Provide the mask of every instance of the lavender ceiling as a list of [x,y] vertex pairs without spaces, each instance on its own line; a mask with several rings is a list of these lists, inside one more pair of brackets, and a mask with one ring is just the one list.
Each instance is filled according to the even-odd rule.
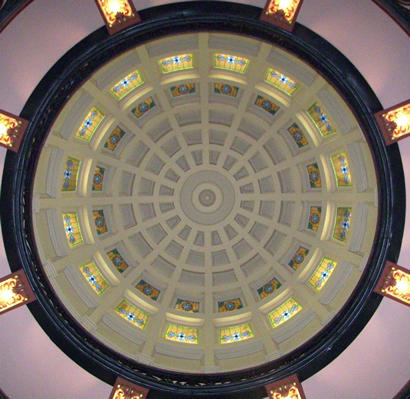
[[[369,82],[385,108],[393,105],[407,98],[410,91],[410,84],[407,78],[410,52],[408,37],[399,27],[370,0],[305,0],[298,21],[324,37],[345,54],[356,66]],[[103,25],[93,0],[74,1],[70,0],[36,0],[22,12],[0,36],[0,108],[19,114],[31,92],[48,69],[71,47],[88,34]],[[331,364],[303,383],[308,399],[355,399],[390,399],[407,382],[410,365],[410,347],[407,343],[409,339],[410,321],[407,308],[385,298],[374,316],[356,340]],[[13,399],[32,399],[57,398],[62,399],[107,398],[112,388],[81,369],[54,345],[38,325],[27,308],[23,307],[0,317],[0,387]],[[410,211],[407,211],[404,238],[399,264],[410,268]],[[399,142],[407,183],[410,181],[410,139]],[[2,241],[0,239],[0,276],[10,273]],[[138,9],[168,3],[164,1],[134,0]],[[266,0],[239,1],[262,7]],[[5,151],[0,148],[0,175],[3,169]],[[407,198],[410,198],[410,183],[407,186]]]

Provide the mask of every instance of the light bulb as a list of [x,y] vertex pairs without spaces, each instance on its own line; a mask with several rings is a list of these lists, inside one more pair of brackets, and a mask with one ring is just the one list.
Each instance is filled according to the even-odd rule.
[[0,136],[2,136],[6,134],[7,134],[8,129],[6,125],[1,123],[0,124]]
[[398,290],[402,292],[408,292],[410,287],[410,283],[404,280],[401,280],[395,283],[397,284],[395,285]]
[[409,123],[409,119],[407,114],[403,112],[401,112],[398,116],[398,117],[395,122],[398,127],[404,127],[408,126]]
[[7,303],[12,297],[13,299],[14,294],[13,290],[9,289],[6,289],[1,291],[0,296],[1,301]]
[[293,0],[280,0],[279,3],[279,8],[281,9],[285,9],[289,7],[291,5],[292,1]]
[[116,14],[119,12],[120,12],[122,4],[121,3],[119,0],[110,0],[108,4],[108,9],[110,13],[112,13]]

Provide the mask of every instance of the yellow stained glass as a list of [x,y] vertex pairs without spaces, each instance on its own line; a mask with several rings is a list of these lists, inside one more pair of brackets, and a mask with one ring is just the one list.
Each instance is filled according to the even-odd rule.
[[149,97],[146,99],[135,107],[136,108],[133,108],[131,112],[139,119],[140,118],[156,105],[153,99],[153,97]]
[[238,342],[246,340],[254,337],[253,331],[249,323],[239,325],[221,328],[219,334],[219,344],[226,344]]
[[71,249],[83,243],[83,238],[81,233],[77,212],[67,212],[62,214],[65,232],[68,244]]
[[299,247],[298,249],[290,261],[288,265],[294,269],[294,270],[298,270],[298,269],[305,260],[305,259],[309,252],[309,249],[303,247]]
[[159,60],[159,65],[162,73],[165,74],[186,70],[192,69],[194,68],[193,61],[193,54],[179,54],[181,55],[176,55]]
[[103,181],[105,172],[105,168],[100,166],[96,166],[93,177],[92,186],[92,191],[102,191],[103,187]]
[[309,178],[310,186],[312,188],[321,188],[322,186],[321,181],[321,177],[319,167],[317,163],[313,163],[306,166]]
[[309,280],[309,282],[312,286],[314,288],[319,291],[323,288],[334,271],[338,263],[338,262],[327,257],[324,257],[316,268]]
[[265,78],[265,82],[285,93],[291,96],[296,92],[300,85],[282,73],[270,67],[267,71]]
[[287,130],[294,140],[299,148],[301,148],[309,144],[301,128],[295,123],[293,123]]
[[308,226],[307,226],[309,230],[316,231],[319,229],[320,221],[321,217],[322,207],[318,206],[312,206],[314,207],[310,207],[310,212],[309,217]]
[[104,148],[105,148],[111,151],[114,151],[118,145],[120,141],[125,134],[125,133],[121,128],[117,126],[111,133],[104,144]]
[[172,324],[168,324],[166,330],[165,335],[165,339],[176,342],[191,344],[198,344],[199,340],[198,336],[199,336],[197,328]]
[[321,134],[323,136],[327,136],[336,132],[331,121],[329,119],[326,113],[322,109],[322,108],[318,103],[314,103],[308,110],[308,114]]
[[280,107],[268,99],[262,96],[258,95],[255,101],[255,105],[274,116],[278,110]]
[[289,298],[286,302],[276,308],[271,312],[270,312],[268,316],[271,324],[273,328],[275,328],[282,324],[294,316],[302,310],[302,306],[293,298]]
[[234,55],[217,53],[214,56],[214,64],[215,68],[222,69],[235,72],[242,73],[242,74],[246,72],[250,62],[249,59],[242,57]]
[[80,165],[81,161],[77,159],[70,156],[68,156],[65,165],[64,174],[64,178],[62,186],[62,191],[65,192],[71,191],[75,191],[77,187],[78,175]]
[[97,233],[99,235],[103,234],[107,232],[107,227],[103,210],[94,210],[93,213],[93,218]]
[[105,116],[100,110],[95,107],[93,107],[87,115],[85,119],[74,136],[78,138],[87,142],[89,142],[92,138],[97,129],[103,120]]
[[144,82],[141,75],[137,69],[123,78],[114,85],[110,90],[112,95],[119,100],[123,99],[126,96],[134,90],[142,85]]
[[82,274],[87,281],[91,288],[99,295],[100,295],[105,291],[108,286],[108,284],[94,262],[89,262],[79,267]]
[[349,163],[347,159],[346,153],[343,152],[335,154],[331,158],[334,172],[336,179],[338,187],[344,187],[352,185],[352,181]]
[[218,301],[218,312],[229,312],[237,310],[243,308],[243,306],[242,302],[240,298],[236,298],[234,299],[222,301]]
[[238,87],[229,84],[223,83],[215,83],[214,86],[214,92],[217,94],[234,97],[238,97],[237,96],[239,89]]
[[120,254],[118,250],[116,249],[110,250],[107,254],[113,264],[120,273],[124,272],[128,267],[128,265]]
[[155,301],[158,299],[160,292],[160,290],[159,290],[143,280],[140,280],[136,287],[142,293],[150,298]]
[[352,208],[348,207],[341,207],[337,208],[336,215],[336,219],[333,234],[334,239],[342,242],[346,241],[348,232],[350,227],[351,217],[351,212]]
[[274,278],[257,290],[257,291],[260,298],[263,299],[271,295],[277,290],[281,287],[282,284],[275,278]]
[[175,309],[180,310],[185,312],[194,313],[198,313],[199,311],[199,302],[187,300],[182,299],[178,298],[175,307]]
[[196,87],[195,83],[184,83],[186,84],[182,84],[175,86],[170,87],[170,90],[172,97],[180,97],[186,95],[192,94],[196,92]]
[[149,315],[144,312],[136,307],[125,300],[122,300],[120,304],[116,308],[115,310],[117,314],[126,320],[130,323],[141,329],[145,329],[149,319]]

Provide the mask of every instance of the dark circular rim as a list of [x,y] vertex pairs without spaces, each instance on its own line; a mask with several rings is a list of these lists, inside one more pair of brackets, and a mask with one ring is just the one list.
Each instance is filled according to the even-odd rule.
[[[303,381],[324,367],[344,350],[365,326],[379,305],[381,297],[373,292],[386,260],[397,262],[404,230],[405,200],[404,175],[397,143],[386,148],[373,114],[382,109],[380,102],[359,72],[341,53],[325,40],[307,28],[297,23],[292,33],[258,20],[262,9],[252,6],[220,1],[194,1],[166,5],[139,11],[143,22],[111,36],[102,28],[89,35],[70,50],[50,69],[29,98],[20,116],[30,121],[18,154],[8,151],[3,174],[1,201],[1,219],[4,243],[11,270],[15,271],[23,267],[37,300],[28,306],[33,315],[52,340],[72,359],[89,372],[112,385],[118,376],[151,389],[150,398],[217,398],[232,399],[261,398],[267,396],[263,386],[294,373]],[[78,87],[96,70],[114,57],[140,44],[168,35],[202,30],[229,32],[257,38],[280,47],[307,62],[335,88],[350,107],[362,128],[372,152],[378,180],[379,196],[378,226],[373,247],[366,270],[350,299],[336,317],[314,337],[291,353],[279,359],[251,369],[219,374],[186,374],[167,371],[139,364],[113,351],[86,332],[69,314],[54,293],[41,266],[36,247],[32,227],[32,188],[37,160],[48,132],[59,112]]]

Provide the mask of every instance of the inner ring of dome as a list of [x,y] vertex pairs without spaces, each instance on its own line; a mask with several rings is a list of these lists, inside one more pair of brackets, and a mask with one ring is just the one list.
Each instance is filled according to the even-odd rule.
[[196,223],[203,225],[210,225],[221,222],[228,217],[232,210],[235,202],[235,191],[230,181],[224,176],[216,171],[208,170],[204,170],[195,173],[186,179],[180,191],[180,202],[181,208],[187,217]]

